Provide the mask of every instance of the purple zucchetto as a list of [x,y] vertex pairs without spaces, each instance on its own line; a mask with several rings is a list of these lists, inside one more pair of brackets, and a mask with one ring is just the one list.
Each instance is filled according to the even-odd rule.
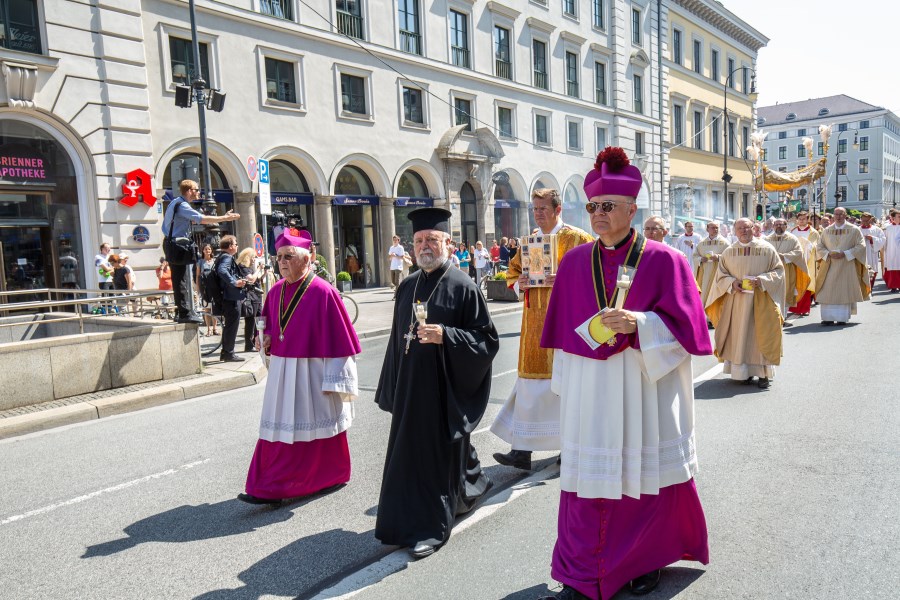
[[598,155],[594,168],[586,175],[583,188],[589,201],[593,197],[605,195],[617,195],[637,198],[643,182],[640,170],[631,164],[624,150],[618,147],[607,147]]
[[291,232],[292,230],[285,230],[275,241],[275,247],[276,249],[287,246],[294,246],[303,248],[307,250],[311,250],[312,244],[312,239],[308,231],[303,230],[297,231],[296,229],[296,235]]

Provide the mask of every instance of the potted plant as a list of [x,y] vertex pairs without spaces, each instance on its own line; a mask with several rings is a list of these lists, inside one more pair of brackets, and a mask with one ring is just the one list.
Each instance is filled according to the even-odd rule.
[[493,278],[486,281],[487,299],[492,300],[518,302],[519,298],[515,290],[508,287],[505,273],[497,273]]
[[338,290],[343,293],[347,293],[352,291],[352,279],[350,274],[345,271],[340,271],[336,277]]

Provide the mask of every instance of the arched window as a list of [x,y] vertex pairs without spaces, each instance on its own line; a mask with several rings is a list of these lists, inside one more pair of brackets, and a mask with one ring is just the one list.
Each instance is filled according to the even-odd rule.
[[429,197],[428,189],[422,177],[417,172],[410,170],[406,170],[402,175],[398,184],[398,190],[397,195],[400,197],[405,197],[424,198]]
[[[178,192],[178,185],[182,179],[190,179],[198,182],[202,189],[205,183],[205,178],[203,170],[203,165],[200,154],[194,153],[181,153],[172,160],[163,175],[163,188],[172,189],[176,196]],[[210,160],[211,181],[213,190],[225,190],[230,188],[223,172],[214,161]]]
[[368,176],[359,168],[351,165],[342,168],[337,177],[335,184],[335,194],[362,195],[374,195],[374,188]]
[[461,224],[461,241],[465,242],[468,246],[474,245],[477,240],[477,197],[474,188],[466,181],[462,186],[460,190]]
[[269,165],[270,179],[270,186],[273,191],[290,192],[309,192],[310,188],[305,178],[298,168],[289,162],[275,159],[270,161]]

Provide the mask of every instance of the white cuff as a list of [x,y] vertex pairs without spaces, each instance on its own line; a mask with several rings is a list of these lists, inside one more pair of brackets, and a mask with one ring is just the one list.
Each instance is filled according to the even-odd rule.
[[657,381],[676,368],[685,360],[690,360],[690,355],[681,345],[659,316],[652,312],[636,312],[638,337],[646,375],[651,382]]

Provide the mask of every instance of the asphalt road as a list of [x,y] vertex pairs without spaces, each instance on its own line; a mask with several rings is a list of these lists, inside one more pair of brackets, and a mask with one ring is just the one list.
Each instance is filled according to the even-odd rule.
[[[429,559],[412,564],[374,539],[373,530],[389,417],[372,403],[386,339],[366,340],[360,361],[361,395],[350,435],[354,474],[350,484],[336,493],[273,509],[252,507],[233,499],[242,488],[257,432],[262,386],[0,441],[3,475],[0,490],[0,598],[185,598],[222,599],[357,597],[361,599],[414,598],[532,599],[547,589],[559,491],[552,452],[538,454],[541,471],[531,476],[494,464],[490,454],[508,447],[486,430],[515,381],[519,313],[495,318],[504,343],[494,365],[492,403],[473,441],[496,487],[488,504],[458,526],[446,547]],[[897,434],[900,418],[891,378],[900,348],[895,324],[900,316],[900,296],[880,296],[862,308],[854,326],[825,329],[810,318],[786,331],[784,361],[774,385],[767,393],[739,386],[719,377],[697,386],[697,420],[701,473],[697,480],[709,524],[712,562],[709,567],[683,563],[667,571],[662,587],[650,598],[894,598],[900,586],[898,533],[900,476]],[[707,356],[695,360],[695,376],[707,371],[716,361]]]

